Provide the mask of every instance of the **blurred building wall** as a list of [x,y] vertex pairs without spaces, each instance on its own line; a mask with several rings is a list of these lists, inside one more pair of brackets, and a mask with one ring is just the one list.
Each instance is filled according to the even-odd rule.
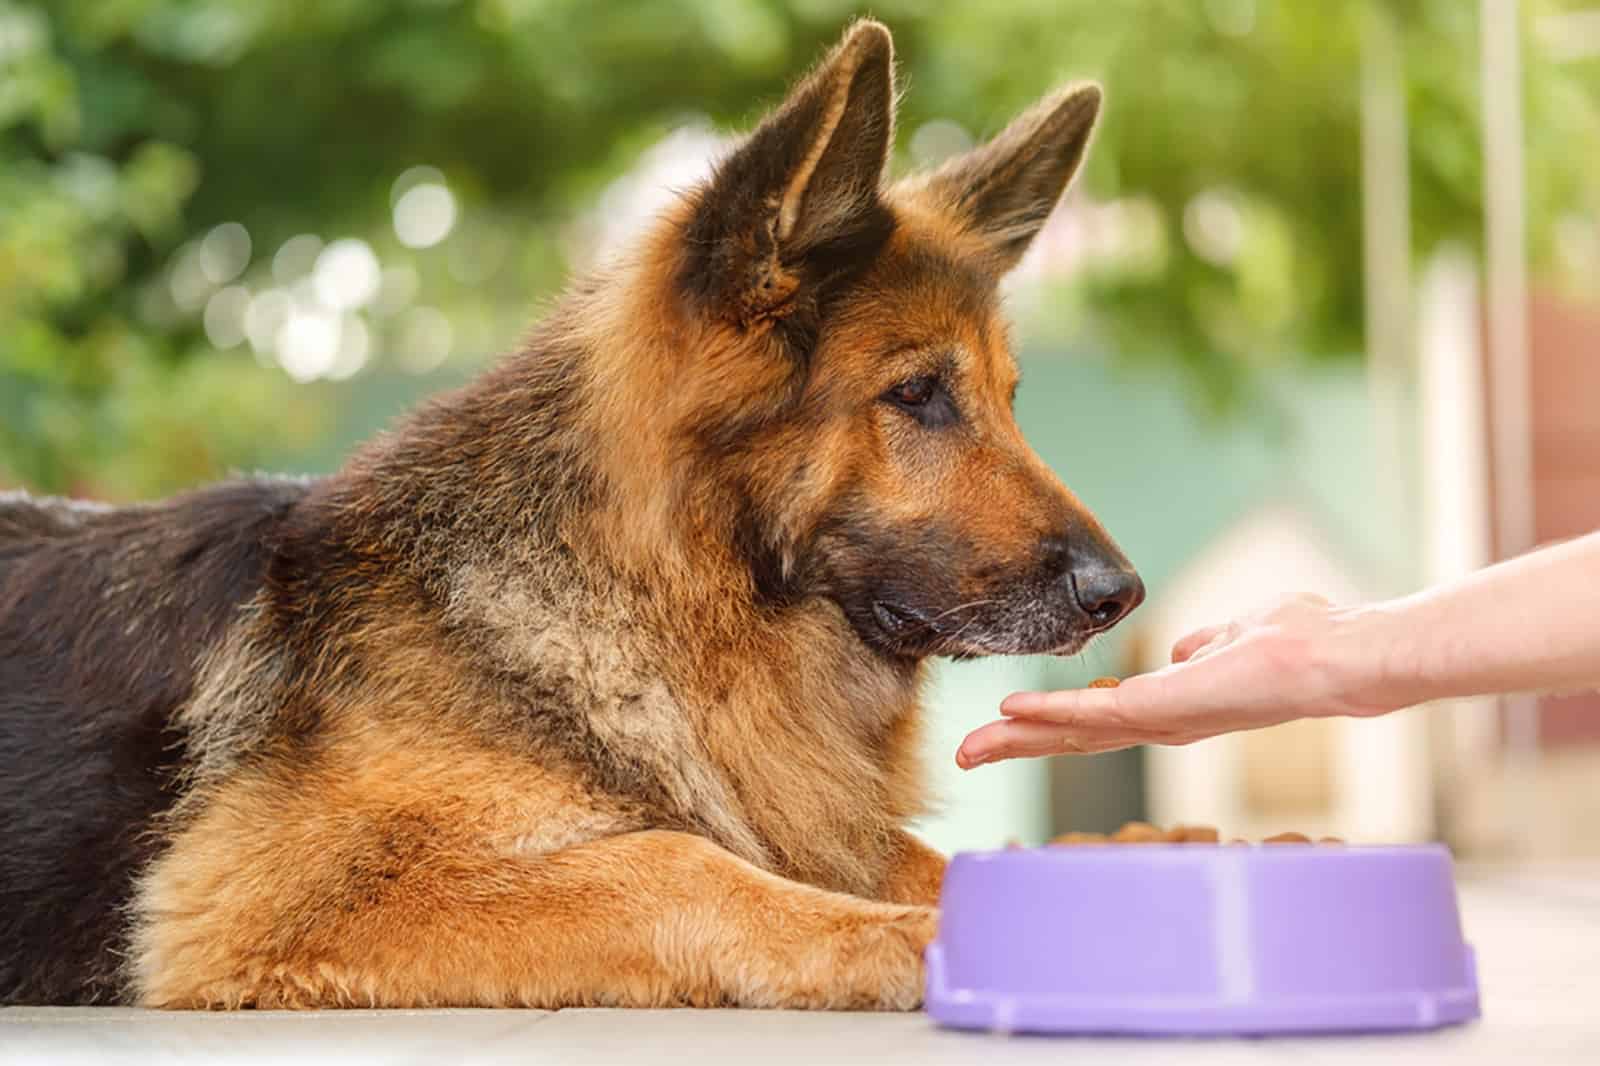
[[[1536,700],[1537,745],[1531,764],[1507,748],[1508,722],[1491,718],[1475,759],[1461,768],[1453,782],[1451,839],[1467,853],[1528,858],[1567,858],[1600,856],[1600,712],[1600,692],[1543,696]],[[1529,304],[1530,421],[1535,541],[1547,543],[1600,530],[1600,302],[1580,303],[1548,292],[1534,291]],[[1491,507],[1499,495],[1491,477]],[[1494,554],[1506,554],[1500,544]]]
[[[1600,305],[1585,307],[1549,294],[1535,292],[1529,307],[1535,519],[1536,538],[1543,544],[1600,530]],[[1600,693],[1545,697],[1540,707],[1540,740],[1545,747],[1600,746]]]

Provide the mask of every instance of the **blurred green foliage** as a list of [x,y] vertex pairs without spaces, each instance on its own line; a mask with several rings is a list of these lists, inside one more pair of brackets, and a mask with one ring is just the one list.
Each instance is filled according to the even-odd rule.
[[[203,327],[203,301],[174,300],[173,273],[213,226],[240,222],[251,237],[248,278],[266,277],[275,251],[296,234],[362,237],[384,263],[414,273],[414,299],[445,311],[467,363],[506,347],[539,299],[561,284],[577,213],[649,146],[692,114],[731,128],[750,121],[836,36],[854,6],[829,0],[319,0],[297,4],[250,0],[0,0],[0,483],[123,498],[159,493],[289,454],[313,454],[371,375],[394,373],[392,324],[372,318],[373,360],[351,383],[300,385],[245,344],[217,352]],[[939,5],[883,0],[871,9],[892,26],[908,89],[899,142],[908,163],[934,119],[983,136],[1058,81],[1092,76],[1107,84],[1110,103],[1083,187],[1096,199],[1129,204],[1147,239],[1140,253],[1098,260],[1038,321],[1124,357],[1175,360],[1215,399],[1226,399],[1249,365],[1290,352],[1340,358],[1360,350],[1360,4],[1304,0],[1053,0]],[[1416,251],[1421,256],[1443,240],[1476,240],[1481,203],[1475,5],[1464,0],[1394,0],[1405,38]],[[1552,220],[1596,206],[1600,138],[1594,61],[1554,65],[1530,46],[1527,63],[1529,176],[1535,261],[1547,263]],[[394,180],[415,165],[438,167],[461,206],[461,222],[437,248],[405,248],[390,227]],[[1235,230],[1233,252],[1218,257],[1185,233],[1196,212],[1210,210]]]

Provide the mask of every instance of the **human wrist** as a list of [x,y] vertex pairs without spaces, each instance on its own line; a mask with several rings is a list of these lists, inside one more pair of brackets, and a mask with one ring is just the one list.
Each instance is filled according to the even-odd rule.
[[1414,621],[1407,617],[1403,600],[1333,610],[1324,668],[1335,698],[1348,707],[1350,713],[1361,715],[1382,714],[1432,699]]

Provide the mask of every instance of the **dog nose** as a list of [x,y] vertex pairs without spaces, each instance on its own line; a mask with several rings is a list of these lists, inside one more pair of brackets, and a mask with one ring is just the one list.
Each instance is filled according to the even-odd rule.
[[1145,589],[1139,575],[1130,569],[1100,565],[1074,567],[1070,574],[1073,592],[1077,603],[1098,629],[1109,628],[1128,614],[1142,602],[1145,596]]
[[1137,607],[1145,599],[1145,589],[1141,579],[1114,545],[1105,544],[1092,537],[1054,534],[1043,538],[1040,547],[1043,564],[1051,579],[1069,582],[1075,602],[1097,629],[1109,628]]
[[1058,578],[1067,573],[1072,564],[1072,544],[1066,536],[1058,535],[1051,535],[1043,538],[1040,544],[1041,563],[1047,575],[1052,579]]

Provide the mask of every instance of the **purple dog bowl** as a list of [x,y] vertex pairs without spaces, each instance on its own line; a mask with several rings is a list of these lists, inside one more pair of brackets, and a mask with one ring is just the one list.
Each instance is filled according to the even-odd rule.
[[1449,851],[1442,846],[1372,847],[1281,845],[1144,845],[1058,847],[958,854],[945,873],[939,934],[927,951],[927,1011],[942,1026],[1014,1032],[1188,1034],[1242,1034],[1429,1029],[1478,1017],[1479,1002],[1473,954],[1462,938]]

